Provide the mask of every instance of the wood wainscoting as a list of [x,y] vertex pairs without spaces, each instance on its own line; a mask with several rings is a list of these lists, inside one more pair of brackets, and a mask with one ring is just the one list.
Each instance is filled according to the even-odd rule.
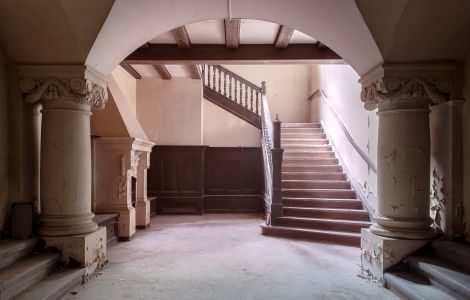
[[204,212],[260,212],[264,211],[263,190],[262,154],[260,148],[227,147],[189,146],[155,146],[151,155],[151,162],[148,174],[148,195],[156,197],[157,214],[196,214]]

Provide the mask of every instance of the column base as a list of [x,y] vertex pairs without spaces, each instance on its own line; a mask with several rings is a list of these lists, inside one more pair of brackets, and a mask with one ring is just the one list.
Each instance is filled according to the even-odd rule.
[[434,229],[430,227],[431,220],[396,220],[388,218],[382,217],[377,217],[376,222],[370,227],[370,231],[375,234],[381,236],[400,239],[417,239],[415,240],[423,239],[425,240],[434,238],[437,234]]
[[135,209],[136,215],[136,224],[138,229],[144,229],[148,227],[150,223],[150,204],[148,200],[147,199],[143,199],[139,200],[139,198],[136,203]]
[[61,216],[45,215],[40,215],[40,220],[41,224],[38,233],[42,236],[57,237],[70,236],[81,235],[91,233],[98,229],[98,225],[92,221],[94,215],[92,212],[78,215],[65,215]]
[[426,240],[422,239],[418,240],[412,240],[392,238],[376,235],[369,229],[361,229],[361,271],[372,280],[383,286],[384,282],[383,275],[386,270],[404,259],[410,254],[426,245],[426,244],[432,240]]
[[71,261],[76,262],[86,269],[85,276],[88,276],[92,274],[97,270],[103,267],[107,260],[106,227],[99,227],[99,229],[92,233],[80,235],[59,237],[41,237],[45,242],[47,247],[53,247],[59,249],[62,253],[63,259],[66,265],[70,265]]

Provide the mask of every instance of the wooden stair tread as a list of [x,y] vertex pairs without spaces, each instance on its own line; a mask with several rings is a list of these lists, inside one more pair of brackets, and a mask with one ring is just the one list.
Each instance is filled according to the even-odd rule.
[[319,218],[307,217],[287,216],[282,216],[284,217],[279,217],[279,219],[284,220],[295,220],[310,221],[327,222],[336,223],[355,224],[368,225],[372,225],[372,223],[368,221],[356,220],[335,219],[327,218]]

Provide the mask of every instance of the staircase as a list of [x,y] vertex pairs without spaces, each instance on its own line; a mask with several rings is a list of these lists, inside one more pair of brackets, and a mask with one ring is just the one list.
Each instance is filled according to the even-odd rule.
[[84,274],[84,269],[79,269],[59,270],[59,264],[60,254],[49,252],[40,253],[34,252],[37,243],[37,239],[23,240],[0,241],[0,300],[12,299],[31,300],[59,299],[63,296],[71,289],[82,282]]
[[284,150],[282,166],[282,216],[272,220],[272,226],[262,225],[262,232],[266,235],[306,239],[355,246],[360,246],[360,229],[370,227],[369,215],[363,208],[362,203],[357,197],[341,167],[319,123],[281,123],[281,146]]
[[389,272],[385,273],[385,285],[403,299],[419,300],[470,299],[470,246],[467,244],[460,244],[448,241],[433,240],[431,249],[421,255],[412,256],[406,259],[400,266]]

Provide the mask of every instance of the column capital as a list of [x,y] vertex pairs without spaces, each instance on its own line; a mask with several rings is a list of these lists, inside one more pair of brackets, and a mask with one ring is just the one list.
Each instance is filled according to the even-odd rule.
[[358,82],[362,84],[361,98],[367,110],[375,110],[381,103],[402,100],[427,99],[430,104],[437,104],[445,102],[449,100],[461,98],[461,72],[456,64],[382,64],[373,69],[362,77]]
[[40,101],[59,100],[68,101],[79,104],[87,104],[102,109],[107,101],[107,83],[103,76],[86,66],[82,65],[23,65],[18,67],[19,83],[20,90],[25,96],[26,103],[35,103]]

